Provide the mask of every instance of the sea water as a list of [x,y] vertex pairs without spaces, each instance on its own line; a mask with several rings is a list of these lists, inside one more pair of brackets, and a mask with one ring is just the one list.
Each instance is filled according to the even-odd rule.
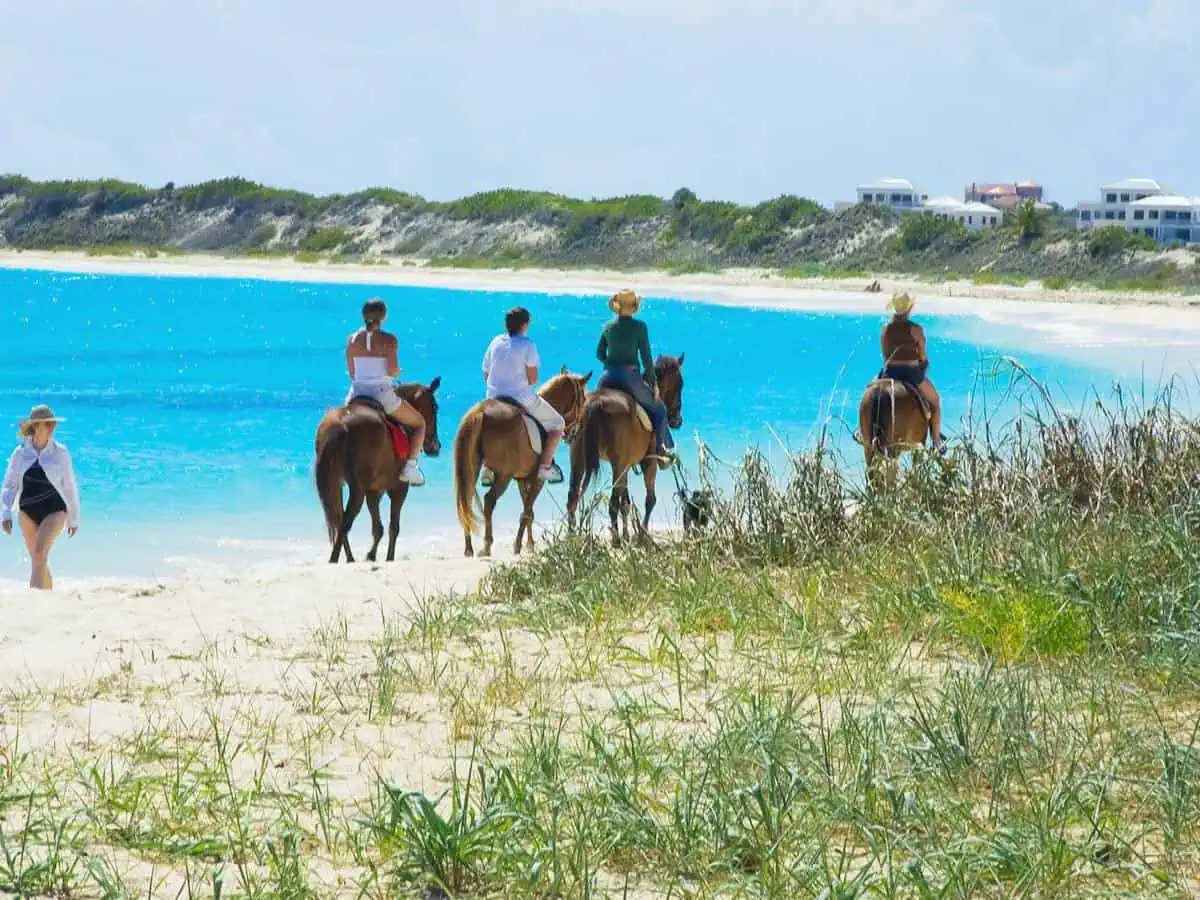
[[[595,369],[597,336],[609,315],[603,297],[193,277],[117,276],[0,269],[0,420],[13,428],[34,403],[48,403],[66,420],[57,436],[71,448],[82,493],[82,528],[73,540],[61,539],[52,556],[57,576],[169,575],[188,565],[319,558],[327,554],[323,520],[312,482],[314,429],[325,410],[343,400],[348,385],[343,346],[365,299],[378,294],[389,304],[386,328],[398,335],[403,379],[427,383],[439,375],[441,457],[422,461],[428,484],[410,492],[401,523],[400,547],[405,553],[458,549],[461,540],[453,513],[451,449],[457,422],[482,393],[481,356],[513,304],[529,307],[545,378],[565,366],[577,373]],[[684,426],[676,438],[693,478],[699,438],[711,449],[716,466],[736,463],[748,447],[759,447],[778,462],[824,435],[853,465],[860,461],[852,440],[858,396],[880,364],[878,337],[884,313],[795,312],[651,298],[642,307],[657,353],[685,354]],[[966,315],[922,316],[949,432],[958,431],[963,415],[1014,402],[1004,391],[1009,372],[992,378],[998,356],[1015,356],[1067,403],[1081,402],[1090,389],[1106,392],[1115,378],[1138,380],[1138,366],[1163,366],[1162,354],[1058,346],[1036,331]],[[0,579],[28,577],[19,536],[0,542]],[[540,523],[561,517],[566,485],[548,487],[537,505]],[[513,490],[496,512],[502,535],[514,528],[519,503]],[[355,528],[354,546],[361,549],[369,533],[365,511]],[[674,505],[662,502],[655,518],[677,523]]]

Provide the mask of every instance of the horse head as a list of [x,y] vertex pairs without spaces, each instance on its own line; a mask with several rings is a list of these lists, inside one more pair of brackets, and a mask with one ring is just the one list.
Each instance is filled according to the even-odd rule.
[[562,415],[565,423],[564,438],[570,442],[577,430],[586,404],[587,393],[586,386],[593,373],[589,371],[582,375],[572,374],[564,364],[559,374],[548,382],[543,389],[543,398]]
[[427,385],[416,383],[403,384],[397,387],[397,394],[406,402],[418,410],[424,420],[425,426],[425,435],[423,449],[425,455],[432,458],[440,455],[441,443],[438,434],[438,403],[435,395],[441,383],[441,377],[439,376]]
[[679,429],[683,426],[682,405],[684,382],[682,370],[685,354],[681,353],[678,357],[660,356],[655,363],[655,369],[660,398],[667,408],[669,426],[673,429]]

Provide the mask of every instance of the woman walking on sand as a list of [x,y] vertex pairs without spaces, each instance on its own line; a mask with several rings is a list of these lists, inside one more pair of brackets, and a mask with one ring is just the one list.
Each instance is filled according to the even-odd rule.
[[12,534],[14,504],[18,509],[20,526],[31,561],[30,588],[51,589],[53,582],[48,563],[49,551],[65,526],[69,536],[74,536],[78,528],[80,506],[77,486],[70,456],[66,446],[54,440],[53,435],[57,425],[61,421],[48,406],[40,405],[32,409],[28,418],[20,422],[19,435],[22,441],[10,457],[0,494],[0,524],[5,534]]

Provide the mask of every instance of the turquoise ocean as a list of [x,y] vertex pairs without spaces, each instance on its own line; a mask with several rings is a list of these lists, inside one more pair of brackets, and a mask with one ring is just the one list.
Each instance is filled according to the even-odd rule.
[[[345,396],[344,338],[358,326],[358,310],[367,297],[382,296],[390,306],[387,328],[399,336],[404,379],[427,382],[439,375],[441,457],[423,461],[428,485],[412,491],[401,522],[401,552],[455,551],[461,546],[452,508],[451,443],[460,417],[481,394],[480,357],[510,306],[529,307],[545,376],[565,365],[577,373],[593,369],[596,338],[608,315],[603,297],[218,278],[76,274],[28,269],[0,269],[0,423],[15,425],[33,403],[46,402],[67,419],[58,432],[74,457],[84,506],[81,530],[73,540],[61,539],[52,557],[57,577],[170,575],[206,563],[234,565],[324,557],[323,518],[312,486],[313,432],[324,410]],[[799,312],[650,297],[643,308],[657,352],[686,353],[683,428],[676,437],[694,479],[698,437],[722,460],[733,464],[754,445],[782,464],[787,448],[804,449],[824,430],[853,466],[861,462],[851,437],[860,389],[879,367],[878,333],[884,313]],[[1138,349],[1062,341],[1044,330],[965,315],[917,315],[928,331],[933,377],[944,399],[948,431],[958,433],[962,417],[990,410],[998,420],[1016,410],[1007,372],[991,378],[998,356],[1016,357],[1067,406],[1085,404],[1092,390],[1107,395],[1116,381],[1143,392],[1172,375],[1188,375],[1195,344],[1159,336]],[[0,579],[27,578],[23,547],[16,536],[0,543]],[[567,490],[565,485],[548,488],[538,505],[540,524],[559,519]],[[518,498],[513,490],[498,510],[502,536],[514,529]],[[655,518],[660,526],[679,522],[675,506],[662,502]],[[368,537],[365,513],[354,530],[356,550]]]

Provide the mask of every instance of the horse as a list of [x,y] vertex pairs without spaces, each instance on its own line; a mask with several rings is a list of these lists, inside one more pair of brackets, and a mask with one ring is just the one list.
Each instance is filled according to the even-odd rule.
[[[608,461],[612,467],[613,487],[609,503],[612,538],[615,546],[622,540],[617,526],[620,519],[625,540],[629,539],[629,512],[631,504],[628,487],[628,473],[635,466],[641,464],[646,493],[644,518],[636,527],[643,537],[647,535],[650,518],[656,503],[655,481],[659,467],[654,432],[641,419],[637,402],[625,392],[611,389],[600,389],[589,395],[570,454],[571,468],[567,508],[569,521],[573,524],[579,501],[593,478],[598,476],[602,459]],[[684,357],[682,353],[677,357],[661,356],[654,362],[660,398],[667,407],[669,428],[682,428],[682,398],[684,383],[682,368]]]
[[[524,505],[514,545],[514,554],[521,554],[523,538],[528,550],[533,551],[533,506],[545,483],[537,477],[538,456],[533,450],[522,410],[500,399],[479,402],[467,412],[461,422],[454,442],[454,472],[458,519],[464,531],[465,556],[474,556],[472,534],[478,526],[474,508],[476,501],[475,484],[485,462],[496,478],[485,495],[483,508],[485,531],[481,556],[491,556],[493,542],[493,515],[496,504],[512,480],[517,479]],[[561,373],[547,381],[537,393],[565,419],[565,439],[571,440],[586,400],[586,385],[592,374],[572,375],[564,366]]]
[[[394,561],[400,514],[410,486],[398,477],[405,460],[398,459],[386,417],[381,407],[369,400],[357,398],[344,407],[330,409],[319,424],[315,441],[316,459],[315,480],[332,546],[330,563],[336,563],[343,548],[347,562],[354,561],[347,536],[365,500],[372,522],[372,544],[365,558],[374,563],[384,531],[380,515],[380,496],[386,491],[390,501],[389,539],[386,560]],[[429,458],[437,457],[441,448],[437,427],[438,404],[435,395],[441,381],[440,375],[427,385],[409,383],[396,386],[397,394],[421,413],[426,427],[423,450]],[[343,509],[343,484],[349,485],[349,496]]]
[[880,474],[877,457],[882,456],[887,462],[883,485],[890,485],[894,480],[896,461],[900,454],[925,444],[930,430],[929,414],[924,404],[916,395],[916,391],[897,379],[880,378],[868,385],[859,403],[859,438],[864,449],[868,481],[874,489],[879,487]]

